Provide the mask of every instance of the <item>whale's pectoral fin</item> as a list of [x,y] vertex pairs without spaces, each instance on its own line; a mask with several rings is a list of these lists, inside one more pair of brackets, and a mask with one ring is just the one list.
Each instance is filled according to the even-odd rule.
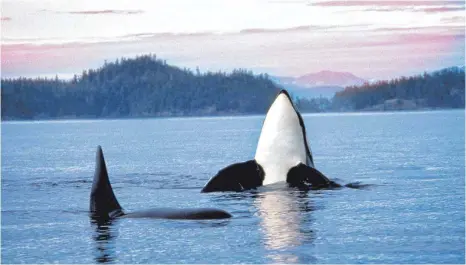
[[100,146],[98,146],[96,156],[96,164],[95,171],[92,188],[90,196],[90,207],[91,217],[98,219],[103,219],[117,217],[123,215],[123,211],[115,196],[111,185],[109,179],[105,161],[102,150]]
[[318,170],[301,163],[296,166],[290,169],[287,175],[287,183],[292,187],[296,187],[304,189],[311,189],[332,188],[336,188],[342,186],[330,180]]
[[264,173],[262,167],[254,160],[250,160],[245,162],[231,165],[221,170],[213,177],[209,181],[202,190],[201,192],[230,191],[241,191],[256,188],[262,185],[264,178]]

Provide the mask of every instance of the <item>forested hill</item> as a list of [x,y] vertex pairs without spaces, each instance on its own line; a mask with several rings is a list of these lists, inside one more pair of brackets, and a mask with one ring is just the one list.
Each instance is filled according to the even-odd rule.
[[[235,70],[231,73],[200,73],[171,66],[151,55],[145,55],[130,59],[123,59],[110,63],[106,63],[98,69],[90,69],[68,81],[57,79],[30,78],[1,79],[1,100],[2,120],[15,119],[97,118],[210,115],[261,114],[267,111],[281,87],[270,80],[267,75],[256,75],[244,70]],[[330,100],[326,98],[296,99],[295,104],[301,112],[388,110],[400,110],[442,108],[465,108],[465,68],[452,67],[437,72],[410,77],[403,77],[389,81],[380,81],[376,83],[346,88],[337,94]]]
[[465,71],[464,67],[451,67],[432,73],[408,77],[403,77],[389,81],[381,81],[371,84],[366,84],[361,86],[347,87],[342,91],[336,93],[332,101],[332,110],[393,110],[433,108],[465,108]]
[[2,79],[1,101],[2,119],[96,118],[117,117],[142,117],[184,115],[205,115],[265,113],[278,92],[280,88],[265,75],[254,75],[250,72],[243,70],[235,70],[231,73],[194,73],[188,70],[171,66],[151,55],[145,55],[132,59],[123,59],[108,63],[95,70],[88,70],[68,81],[56,79],[29,79],[25,78],[11,79]]

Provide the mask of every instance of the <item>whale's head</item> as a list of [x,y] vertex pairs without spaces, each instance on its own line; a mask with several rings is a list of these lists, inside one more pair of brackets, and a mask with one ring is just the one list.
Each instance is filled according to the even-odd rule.
[[282,90],[277,96],[273,103],[270,107],[265,118],[255,154],[255,159],[263,168],[265,175],[263,184],[265,185],[283,181],[286,181],[288,171],[299,164],[304,164],[314,168],[311,152],[306,139],[306,133],[304,124],[301,116],[295,107],[290,96],[286,90]]

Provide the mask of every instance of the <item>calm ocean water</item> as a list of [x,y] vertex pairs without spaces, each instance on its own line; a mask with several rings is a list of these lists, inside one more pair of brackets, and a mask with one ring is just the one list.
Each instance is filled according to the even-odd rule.
[[[464,112],[456,111],[343,114],[303,114],[316,167],[330,178],[342,183],[360,181],[365,184],[374,184],[370,188],[301,192],[281,186],[264,187],[254,192],[201,194],[200,190],[213,174],[225,166],[253,158],[264,116],[234,117],[72,121],[2,122],[1,263],[93,263],[102,262],[125,263],[465,263],[465,135]],[[235,217],[225,221],[187,221],[136,219],[118,220],[107,226],[97,227],[90,222],[87,213],[97,145],[102,145],[116,196],[127,211],[158,207],[216,207],[229,211]]]

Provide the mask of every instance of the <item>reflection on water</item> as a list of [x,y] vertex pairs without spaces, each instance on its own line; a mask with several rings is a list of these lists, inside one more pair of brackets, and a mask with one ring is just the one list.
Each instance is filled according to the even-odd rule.
[[258,212],[261,219],[261,229],[264,234],[265,248],[274,252],[270,257],[275,263],[307,263],[299,259],[299,257],[292,253],[286,252],[286,250],[302,245],[306,241],[312,240],[313,236],[313,231],[302,226],[305,223],[311,223],[305,218],[308,218],[306,213],[313,210],[309,202],[306,192],[288,189],[265,191],[255,198],[255,204],[258,208]]
[[91,223],[95,228],[95,232],[93,236],[95,243],[96,248],[95,255],[95,259],[94,257],[96,263],[109,263],[113,262],[115,258],[114,247],[114,238],[116,237],[115,232],[112,226],[112,220],[104,221],[100,221],[92,220]]
[[294,254],[286,253],[280,253],[278,254],[273,254],[266,256],[269,257],[274,262],[278,264],[282,264],[301,263],[303,262],[300,262],[298,256]]

